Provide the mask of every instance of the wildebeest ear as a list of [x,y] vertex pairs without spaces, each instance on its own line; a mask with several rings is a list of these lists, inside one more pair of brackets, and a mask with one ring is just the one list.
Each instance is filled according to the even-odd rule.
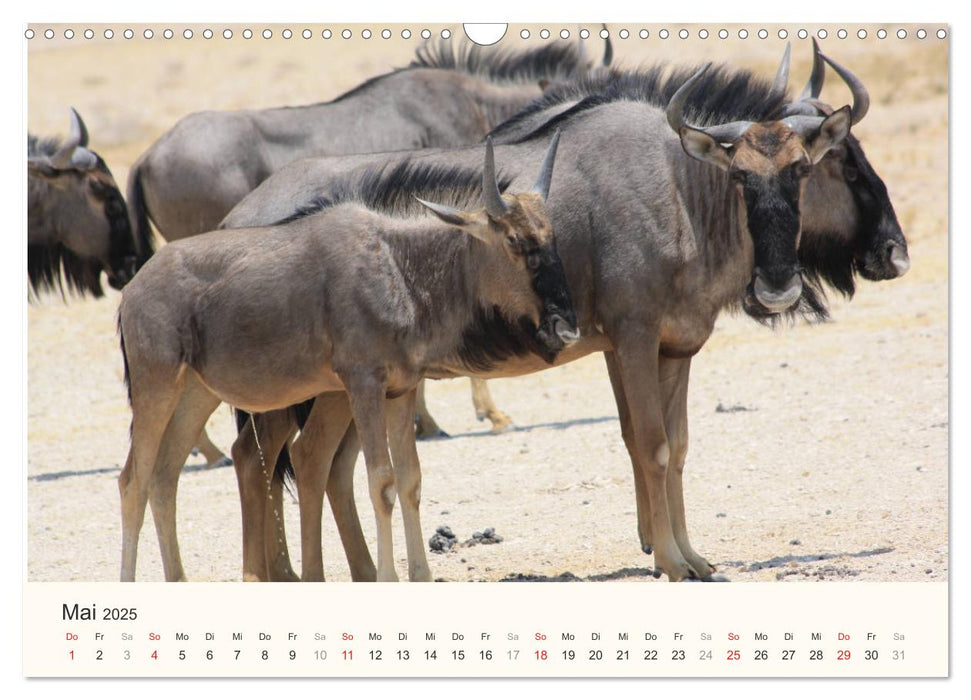
[[688,155],[703,162],[707,162],[727,171],[731,164],[731,156],[729,151],[714,138],[705,132],[686,126],[682,126],[679,131],[682,147]]
[[818,163],[829,150],[843,141],[849,133],[851,124],[852,114],[850,106],[844,106],[827,117],[821,124],[817,133],[807,145],[807,151],[813,164]]
[[490,242],[490,238],[482,232],[489,228],[484,216],[480,217],[447,205],[438,204],[415,197],[415,199],[437,216],[442,221],[463,231],[484,242]]

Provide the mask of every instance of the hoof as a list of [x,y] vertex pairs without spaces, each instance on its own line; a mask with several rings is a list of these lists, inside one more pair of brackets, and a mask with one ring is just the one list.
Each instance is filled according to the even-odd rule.
[[643,545],[642,548],[643,553],[647,555],[652,555],[653,553],[653,546],[651,545]]
[[416,439],[424,441],[431,440],[443,439],[447,439],[451,436],[440,428],[437,432],[433,432],[428,434],[416,434]]
[[502,424],[494,424],[491,430],[492,434],[499,434],[516,431],[517,427],[512,421]]
[[215,461],[210,463],[206,465],[206,469],[213,469],[227,467],[233,465],[233,460],[229,457],[225,455]]
[[722,575],[715,575],[713,574],[702,580],[706,582],[729,582],[729,579]]

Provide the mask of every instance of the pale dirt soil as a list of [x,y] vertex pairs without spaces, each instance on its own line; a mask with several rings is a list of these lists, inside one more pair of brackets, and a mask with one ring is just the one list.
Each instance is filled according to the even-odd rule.
[[[744,318],[724,317],[694,364],[690,395],[691,441],[684,486],[692,542],[734,581],[815,580],[940,581],[948,579],[948,454],[947,43],[932,38],[878,41],[869,26],[870,39],[838,41],[833,27],[823,49],[855,71],[870,86],[872,112],[855,130],[888,187],[911,247],[913,268],[904,279],[878,284],[863,282],[853,302],[834,301],[831,324],[767,330]],[[497,580],[513,573],[648,580],[652,559],[639,552],[632,477],[602,359],[593,355],[568,366],[528,377],[491,383],[496,402],[514,417],[521,430],[494,437],[474,417],[465,380],[438,382],[428,387],[429,405],[453,439],[422,444],[424,536],[446,523],[462,541],[490,525],[505,541],[429,557],[435,576],[447,580]],[[134,159],[182,115],[198,110],[298,104],[329,99],[370,76],[406,62],[417,42],[344,40],[299,39],[263,38],[203,41],[196,26],[196,40],[140,40],[31,42],[28,67],[29,127],[37,134],[64,134],[67,105],[76,105],[91,131],[91,141],[123,184]],[[117,474],[127,454],[129,419],[115,327],[118,293],[98,301],[46,299],[28,309],[28,521],[29,579],[36,581],[116,581],[121,547]],[[192,580],[239,580],[241,558],[239,505],[233,469],[200,470],[200,458],[191,458],[179,491],[179,529],[186,570]],[[616,56],[627,65],[664,58],[729,61],[771,75],[783,48],[781,41],[659,40],[653,26],[650,41],[616,41]],[[151,521],[147,519],[139,554],[138,579],[161,580],[162,571]],[[331,581],[349,578],[332,519],[325,513],[325,567]],[[228,409],[222,406],[208,424],[215,441],[227,451],[235,433]],[[791,83],[798,90],[809,72],[809,42],[796,40]],[[373,520],[360,461],[356,489],[366,531],[373,548]],[[286,518],[295,566],[300,558],[296,507],[287,507]],[[838,105],[848,95],[831,72],[823,97]],[[406,576],[403,534],[396,512],[398,572]]]

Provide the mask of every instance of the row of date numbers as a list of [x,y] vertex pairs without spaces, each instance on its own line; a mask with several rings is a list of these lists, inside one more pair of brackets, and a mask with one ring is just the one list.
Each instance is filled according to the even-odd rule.
[[[579,654],[574,649],[560,650],[560,657],[564,661],[586,660],[595,662],[609,659],[610,655],[599,649],[591,649]],[[235,649],[225,654],[231,661],[249,660],[253,658],[251,651],[243,655],[243,650]],[[548,661],[558,657],[547,650],[537,649],[531,654],[536,661]],[[724,661],[731,662],[741,662],[745,656],[740,649],[728,649]],[[658,661],[661,657],[657,649],[644,649],[641,658],[645,661]],[[751,659],[755,661],[770,661],[770,652],[764,649],[753,650]],[[797,657],[797,649],[782,649],[778,658],[782,661],[794,661]],[[451,661],[463,661],[471,657],[463,648],[450,651]],[[810,661],[824,661],[826,657],[823,649],[813,649],[806,652]],[[687,661],[688,655],[685,649],[672,649],[670,661]],[[881,657],[878,649],[868,649],[863,651],[863,660],[876,662]],[[354,649],[339,650],[336,659],[343,661],[355,661]],[[848,661],[854,658],[850,649],[835,650],[835,660]],[[379,662],[385,659],[384,650],[369,650],[367,657],[368,661]],[[409,661],[413,658],[410,649],[396,650],[394,658],[400,661]],[[712,661],[715,657],[711,649],[698,650],[698,661]],[[627,661],[631,659],[631,650],[616,650],[614,660]],[[493,661],[494,655],[493,650],[479,650],[478,657],[479,661]],[[327,650],[319,649],[312,652],[314,660],[325,661],[329,658]],[[424,650],[424,661],[435,661],[439,659],[438,650]],[[255,652],[257,660],[270,661],[271,655],[267,648]],[[211,649],[199,653],[206,661],[216,661],[217,653]],[[891,650],[891,658],[895,661],[905,660],[905,650]],[[506,650],[508,660],[520,660],[520,650]],[[290,661],[296,661],[298,657],[297,651],[292,649],[283,656]],[[175,656],[181,661],[189,660],[190,655],[182,648]],[[105,660],[104,650],[96,649],[93,657],[97,661]],[[132,661],[132,651],[127,649],[122,652],[123,661]],[[148,658],[157,661],[160,657],[157,649],[148,653]],[[71,660],[77,659],[74,649],[68,651]]]

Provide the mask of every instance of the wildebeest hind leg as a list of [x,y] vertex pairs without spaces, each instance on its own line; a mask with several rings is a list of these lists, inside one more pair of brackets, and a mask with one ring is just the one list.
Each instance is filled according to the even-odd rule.
[[653,553],[653,540],[651,530],[651,515],[642,465],[639,460],[633,433],[627,399],[620,376],[620,372],[614,353],[609,351],[604,353],[609,376],[619,414],[622,436],[629,454],[633,470],[637,510],[638,530],[642,551],[649,555]]
[[206,460],[207,469],[229,463],[229,459],[211,440],[205,428],[204,427],[196,441],[196,447],[203,455]]
[[285,522],[283,515],[283,481],[274,475],[271,479],[264,517],[264,546],[267,580],[277,582],[294,582],[300,580],[293,568],[288,551]]
[[300,435],[291,446],[291,452],[300,506],[302,566],[301,580],[306,581],[324,581],[324,572],[322,554],[322,520],[323,502],[332,462],[351,420],[350,407],[345,393],[337,392],[318,396]]
[[715,568],[693,549],[689,541],[686,524],[682,479],[685,460],[688,448],[687,393],[691,358],[679,359],[669,359],[661,358],[659,367],[665,425],[670,448],[670,458],[666,485],[668,504],[670,509],[673,534],[682,554],[701,579],[709,579]]
[[121,581],[134,581],[139,534],[143,523],[151,485],[162,438],[181,393],[181,382],[174,376],[171,382],[163,380],[153,381],[132,381],[132,442],[128,458],[119,479],[122,521],[122,546]]
[[510,417],[496,407],[486,380],[480,378],[470,377],[473,403],[477,417],[480,421],[488,418],[492,424],[492,433],[500,433],[513,428],[513,423]]
[[187,371],[184,389],[163,436],[150,489],[150,502],[159,542],[166,581],[185,581],[185,575],[180,555],[176,529],[176,508],[178,481],[187,457],[198,435],[201,427],[220,403],[219,399],[201,384],[192,371]]
[[421,486],[421,469],[415,441],[415,433],[414,422],[409,418],[414,414],[415,392],[412,391],[396,399],[387,401],[388,434],[405,531],[410,581],[431,581],[432,577],[425,553],[424,541],[421,530],[419,509]]
[[425,401],[425,379],[418,384],[416,403],[417,435],[417,439],[425,439],[437,437],[447,437],[447,433],[441,429],[430,412]]
[[354,497],[353,482],[354,469],[360,449],[360,444],[353,420],[348,427],[332,465],[327,485],[327,494],[335,522],[337,525],[353,581],[375,581],[377,572],[362,531]]
[[[296,580],[286,550],[284,531],[277,529],[277,521],[282,522],[282,485],[274,476],[276,461],[283,446],[295,431],[296,425],[287,410],[278,410],[246,418],[232,447],[233,461],[239,487],[242,518],[243,581],[255,581]],[[259,428],[259,450],[254,439],[254,422]],[[283,546],[274,540],[284,537]]]

